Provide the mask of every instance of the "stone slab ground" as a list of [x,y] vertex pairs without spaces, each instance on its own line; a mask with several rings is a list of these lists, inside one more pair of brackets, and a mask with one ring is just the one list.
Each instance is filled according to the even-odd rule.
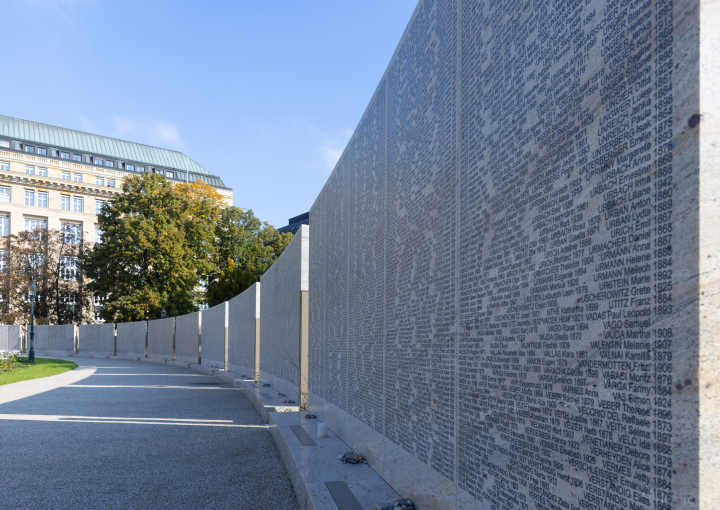
[[0,465],[0,478],[3,482],[2,506],[12,508],[92,509],[97,508],[193,508],[298,509],[294,491],[274,441],[250,402],[236,389],[215,378],[186,369],[169,365],[105,359],[85,359],[74,357],[80,368],[59,376],[4,386],[0,396],[0,448],[4,460]]

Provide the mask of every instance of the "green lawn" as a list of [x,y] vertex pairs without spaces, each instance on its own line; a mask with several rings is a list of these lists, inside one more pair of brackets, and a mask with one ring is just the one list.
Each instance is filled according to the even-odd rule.
[[63,373],[73,369],[78,366],[73,362],[55,359],[37,358],[33,364],[28,363],[28,358],[19,358],[19,364],[7,372],[0,373],[0,385],[3,385],[28,380],[46,377]]

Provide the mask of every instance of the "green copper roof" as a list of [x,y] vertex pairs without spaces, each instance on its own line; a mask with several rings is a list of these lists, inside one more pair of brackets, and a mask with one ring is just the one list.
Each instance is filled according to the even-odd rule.
[[164,149],[83,132],[0,115],[0,136],[13,139],[33,142],[57,148],[65,148],[77,151],[107,156],[125,161],[138,162],[202,174],[213,175],[181,152]]

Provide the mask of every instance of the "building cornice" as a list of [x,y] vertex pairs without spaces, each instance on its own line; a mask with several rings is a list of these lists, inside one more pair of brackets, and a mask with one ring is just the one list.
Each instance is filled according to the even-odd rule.
[[103,190],[77,185],[64,183],[51,180],[45,180],[21,176],[0,173],[0,183],[6,183],[19,186],[27,186],[42,189],[52,190],[69,193],[88,195],[106,199],[111,199],[119,193],[117,191]]

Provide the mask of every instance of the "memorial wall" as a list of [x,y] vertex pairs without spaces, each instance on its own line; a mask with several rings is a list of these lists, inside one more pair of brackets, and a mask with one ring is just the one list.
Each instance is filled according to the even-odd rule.
[[137,321],[139,322],[118,323],[116,330],[116,355],[120,357],[133,357],[144,358],[145,354],[147,327],[147,321]]
[[260,332],[260,379],[268,382],[281,391],[292,396],[296,394],[300,385],[299,333],[300,329],[300,292],[307,290],[308,268],[308,249],[309,231],[307,225],[303,225],[276,261],[261,277],[260,314],[262,325]]
[[202,364],[209,367],[224,369],[226,358],[226,332],[228,321],[227,313],[228,307],[227,301],[201,312],[203,316],[201,331],[202,359]]
[[261,283],[257,282],[240,294],[228,301],[229,330],[228,335],[228,371],[250,377],[254,377],[259,368],[260,296]]
[[202,316],[202,312],[195,312],[195,313],[179,316],[175,318],[175,360],[185,362],[196,364],[200,362],[200,332]]
[[376,91],[336,167],[310,211],[314,231],[310,245],[310,409],[378,471],[396,490],[426,508],[636,509],[713,508],[718,502],[717,380],[718,206],[718,150],[711,137],[716,134],[719,4],[693,1],[427,1],[420,2]]
[[174,351],[175,320],[174,316],[169,318],[152,320],[148,321],[148,358],[168,360],[173,360]]
[[[37,356],[70,356],[74,354],[75,350],[75,325],[36,325],[34,333],[34,349]],[[27,349],[29,349],[29,332],[28,335],[28,342]]]
[[84,324],[79,326],[78,337],[78,354],[82,356],[113,356],[116,354],[115,347],[115,324],[111,323],[104,323],[102,324]]
[[21,326],[11,325],[0,325],[0,350],[9,351],[21,350],[22,344],[22,333]]

